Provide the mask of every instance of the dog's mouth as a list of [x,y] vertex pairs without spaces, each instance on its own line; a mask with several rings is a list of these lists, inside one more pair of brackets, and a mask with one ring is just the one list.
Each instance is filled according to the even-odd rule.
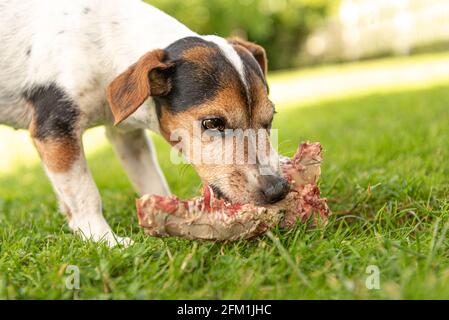
[[[224,201],[226,203],[232,205],[241,205],[245,203],[245,202],[239,201],[235,199],[231,199],[233,198],[227,194],[219,187],[215,185],[211,184],[205,184],[204,190],[208,189],[212,190],[215,199],[219,199]],[[251,203],[251,204],[260,206],[267,205],[261,201],[258,201],[255,199],[246,203]]]
[[[208,185],[212,190],[216,198],[224,200],[225,202],[232,203],[231,199],[217,186],[215,185],[210,184],[212,185]],[[206,186],[207,188],[207,185]]]

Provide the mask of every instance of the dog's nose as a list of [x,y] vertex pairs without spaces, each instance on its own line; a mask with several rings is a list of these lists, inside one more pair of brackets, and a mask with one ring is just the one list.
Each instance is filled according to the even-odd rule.
[[287,181],[283,178],[279,176],[272,175],[260,176],[261,189],[264,200],[265,203],[269,204],[273,204],[284,199],[290,190],[290,186]]

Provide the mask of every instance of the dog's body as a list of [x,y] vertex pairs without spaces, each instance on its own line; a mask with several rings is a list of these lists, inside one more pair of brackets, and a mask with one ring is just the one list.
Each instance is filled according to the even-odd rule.
[[[265,53],[258,46],[245,42],[231,42],[215,36],[200,36],[158,9],[136,0],[0,0],[0,122],[17,128],[29,129],[46,171],[60,200],[61,208],[68,216],[70,228],[94,240],[104,239],[111,245],[123,239],[115,237],[102,214],[100,196],[86,164],[81,139],[84,129],[105,124],[110,141],[114,146],[130,178],[139,193],[169,195],[169,189],[155,159],[155,155],[143,129],[150,129],[161,134],[167,139],[176,126],[192,130],[190,122],[202,120],[212,115],[225,119],[231,127],[246,128],[267,128],[272,121],[273,107],[268,99],[265,79],[266,65]],[[229,186],[242,185],[242,178],[248,185],[261,183],[253,168],[242,171],[222,166],[211,175],[210,170],[196,166],[201,177],[214,185],[222,195],[244,194],[240,201],[254,200],[253,195],[231,190]],[[263,194],[259,197],[282,198],[285,183],[263,182],[272,184],[277,194]],[[229,181],[226,185],[219,185],[225,176]],[[244,108],[257,111],[247,113]]]
[[[112,119],[105,93],[105,89],[112,79],[125,70],[146,53],[155,49],[165,48],[176,40],[196,34],[174,19],[155,8],[136,0],[106,0],[102,1],[82,0],[73,1],[59,0],[0,0],[0,36],[2,48],[0,54],[0,118],[3,123],[20,128],[29,128],[32,114],[28,108],[24,93],[32,91],[34,88],[54,84],[63,89],[86,114],[86,127],[111,123]],[[150,123],[153,130],[159,130],[154,108],[149,107],[148,115],[137,115],[128,120],[133,127],[138,126],[137,122],[142,122],[139,126],[147,128]]]

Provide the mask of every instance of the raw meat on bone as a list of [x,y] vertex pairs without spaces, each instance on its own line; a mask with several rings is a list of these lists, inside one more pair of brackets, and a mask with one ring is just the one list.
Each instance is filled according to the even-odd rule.
[[159,237],[175,236],[190,239],[228,241],[253,238],[261,235],[274,226],[279,225],[284,228],[292,228],[298,221],[305,222],[310,219],[315,223],[319,221],[325,222],[330,212],[325,199],[320,197],[320,191],[317,185],[320,174],[320,166],[322,159],[322,149],[320,143],[302,143],[293,158],[281,157],[280,165],[284,176],[291,185],[291,189],[285,199],[275,204],[262,207],[251,204],[236,204],[228,203],[214,196],[213,190],[209,186],[205,185],[203,196],[194,198],[190,200],[180,200],[174,196],[165,197],[154,195],[146,195],[136,201],[139,223],[148,235]]

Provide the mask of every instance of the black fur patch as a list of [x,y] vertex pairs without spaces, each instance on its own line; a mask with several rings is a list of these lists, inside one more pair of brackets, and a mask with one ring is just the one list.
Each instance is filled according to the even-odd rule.
[[[172,112],[179,112],[213,99],[219,90],[225,86],[230,81],[239,81],[239,77],[237,72],[221,52],[216,44],[204,40],[196,37],[188,37],[177,41],[171,45],[166,50],[166,60],[175,63],[175,67],[170,77],[172,85],[172,90],[166,97],[162,98],[163,105],[168,107]],[[189,61],[183,58],[183,53],[196,47],[203,47],[208,48],[215,52],[209,56],[204,56],[205,61],[197,62]]]
[[229,202],[231,201],[229,197],[228,197],[222,192],[220,188],[214,185],[210,185],[213,191],[215,196],[219,199],[222,199]]
[[155,103],[156,112],[158,119],[161,119],[162,113],[162,109],[161,111],[162,105],[162,101],[161,101],[162,99],[158,97],[155,97],[153,98]]
[[69,137],[74,137],[75,135],[74,131],[79,117],[79,111],[76,106],[71,100],[65,92],[54,84],[49,85],[51,86],[42,86],[34,88],[23,96],[34,106],[35,126],[34,138],[43,140],[48,138]]
[[254,82],[258,81],[262,81],[263,84],[269,94],[269,87],[265,76],[263,72],[261,67],[252,54],[247,51],[240,48],[236,48],[236,51],[243,63],[245,71],[246,78],[246,82],[248,86],[249,93],[251,101],[252,99],[253,90],[251,89],[254,85]]
[[239,55],[244,65],[247,72],[250,70],[256,74],[264,84],[267,87],[267,83],[264,75],[262,70],[260,66],[253,56],[251,54],[239,50],[237,52]]
[[197,37],[186,37],[174,42],[166,48],[166,59],[175,61],[180,58],[185,51],[192,48],[196,47],[217,48],[219,47],[213,43]]
[[254,107],[253,103],[258,100],[254,96],[261,93],[257,90],[253,90],[256,85],[256,82],[261,81],[263,85],[266,89],[269,94],[269,87],[264,74],[259,64],[256,60],[250,53],[245,50],[238,49],[237,47],[236,51],[243,63],[245,72],[245,81],[247,85],[247,92],[250,108],[250,115],[252,114],[252,110]]

